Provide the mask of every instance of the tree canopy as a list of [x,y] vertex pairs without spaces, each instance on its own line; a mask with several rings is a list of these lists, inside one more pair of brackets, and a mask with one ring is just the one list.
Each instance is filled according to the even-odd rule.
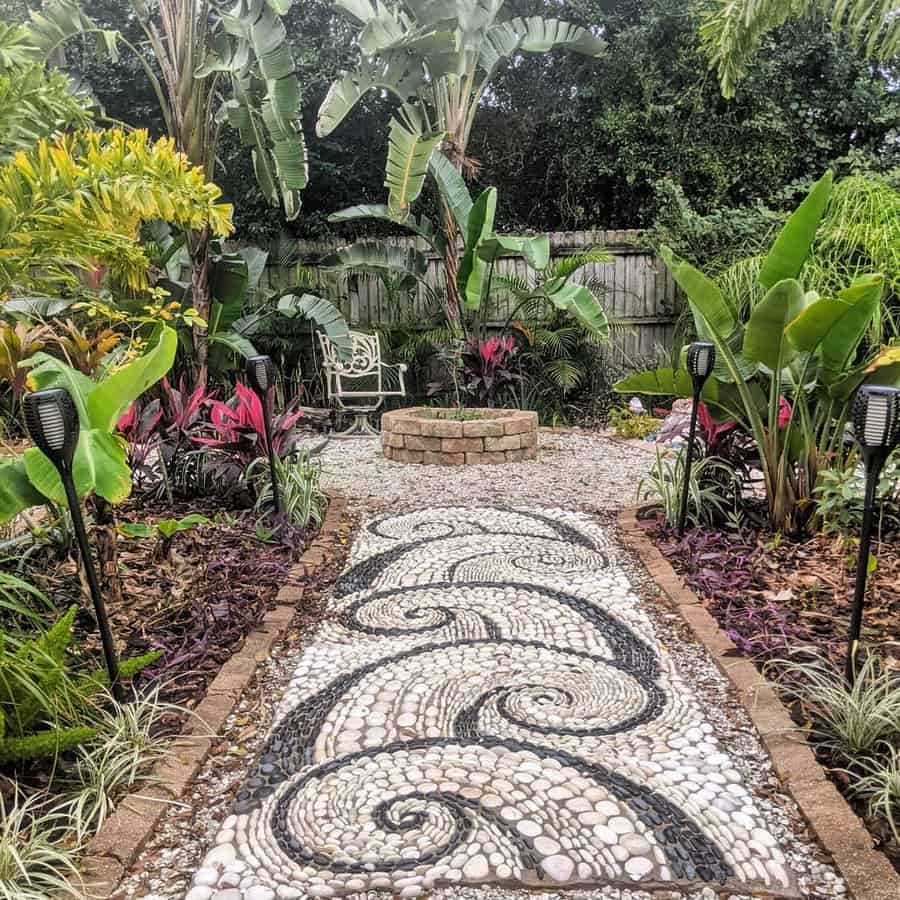
[[[891,66],[871,64],[849,34],[831,29],[829,15],[813,12],[764,35],[733,101],[724,99],[703,47],[700,29],[709,4],[704,0],[567,0],[553,5],[552,15],[602,32],[610,47],[602,59],[589,59],[560,50],[543,56],[524,54],[497,75],[475,121],[467,155],[480,164],[476,186],[496,185],[499,192],[498,227],[508,230],[651,226],[673,185],[679,185],[687,202],[701,214],[758,204],[784,209],[831,164],[840,172],[852,163],[883,171],[900,163],[897,135],[900,98]],[[327,0],[295,3],[284,19],[303,91],[303,123],[309,146],[310,177],[298,219],[290,224],[271,210],[255,183],[251,163],[234,136],[224,133],[214,178],[236,205],[237,234],[252,241],[288,233],[312,238],[333,231],[326,217],[337,209],[363,202],[382,202],[388,121],[397,103],[372,91],[361,99],[343,125],[326,138],[315,137],[316,114],[332,80],[358,62],[353,40],[357,27]],[[143,72],[123,59],[112,69],[86,52],[82,69],[107,114],[134,125],[159,127]],[[85,11],[99,22],[129,31],[128,0],[86,0]],[[548,12],[544,0],[510,0],[510,13],[522,16]]]

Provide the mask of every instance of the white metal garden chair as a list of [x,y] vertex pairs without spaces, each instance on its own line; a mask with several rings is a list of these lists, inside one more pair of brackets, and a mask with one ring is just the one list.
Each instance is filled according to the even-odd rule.
[[349,361],[342,361],[334,344],[323,332],[317,332],[323,356],[322,366],[328,399],[340,410],[352,414],[354,419],[350,427],[336,436],[341,437],[378,434],[369,421],[369,416],[381,407],[386,397],[407,395],[404,377],[408,367],[404,364],[387,364],[382,361],[379,336],[352,331],[352,354]]

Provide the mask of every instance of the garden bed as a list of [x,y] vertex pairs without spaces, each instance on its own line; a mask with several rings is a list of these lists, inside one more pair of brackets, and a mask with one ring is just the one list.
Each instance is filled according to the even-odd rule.
[[536,459],[538,454],[538,414],[528,411],[483,408],[461,410],[414,407],[386,413],[382,417],[382,447],[385,458],[404,463],[451,466],[508,463]]
[[[316,533],[314,529],[292,532],[292,544],[263,543],[257,534],[257,518],[251,510],[223,510],[221,501],[210,498],[167,504],[140,498],[129,501],[116,511],[120,527],[126,523],[178,519],[192,513],[206,516],[210,521],[174,537],[169,555],[161,560],[155,539],[119,539],[119,563],[124,602],[110,606],[109,616],[123,659],[159,649],[165,652],[158,662],[139,675],[140,682],[161,684],[160,699],[192,707],[222,666],[273,605],[279,589],[286,581],[293,563]],[[71,602],[77,577],[74,561],[67,559],[45,571],[29,573],[35,582],[62,610]],[[102,659],[98,634],[90,616],[81,611],[76,620],[75,634],[84,650]]]
[[[818,534],[797,542],[762,532],[737,534],[708,529],[694,529],[680,541],[653,516],[641,522],[646,534],[684,582],[696,595],[737,649],[752,660],[759,670],[793,688],[795,676],[789,663],[805,660],[804,648],[811,648],[831,661],[839,672],[843,664],[852,603],[855,554],[842,539]],[[874,548],[878,563],[869,580],[862,643],[876,654],[885,671],[894,673],[900,691],[900,550],[896,542],[885,541]],[[870,831],[876,845],[900,873],[900,846],[893,838],[885,818],[870,815],[868,808],[847,790],[852,778],[862,776],[862,770],[837,755],[833,747],[812,735],[810,740],[817,758]],[[794,722],[806,729],[814,724],[799,701],[789,706]]]

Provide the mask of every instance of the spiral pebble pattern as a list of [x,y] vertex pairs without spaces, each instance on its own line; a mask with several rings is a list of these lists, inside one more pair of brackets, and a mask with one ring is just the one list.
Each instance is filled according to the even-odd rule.
[[288,900],[303,897],[342,897],[375,890],[415,898],[440,885],[493,883],[537,887],[596,885],[701,886],[796,897],[795,880],[741,778],[664,649],[617,563],[617,548],[607,532],[579,514],[513,509],[448,507],[372,520],[363,527],[331,596],[331,615],[300,659],[268,738],[194,884],[192,900]]

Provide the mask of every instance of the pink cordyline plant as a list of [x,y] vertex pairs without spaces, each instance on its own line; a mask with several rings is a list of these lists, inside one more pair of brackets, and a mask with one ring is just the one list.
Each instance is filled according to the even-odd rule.
[[494,337],[479,341],[471,340],[468,344],[463,357],[467,388],[471,392],[477,394],[480,402],[486,402],[489,406],[493,405],[500,390],[518,380],[519,376],[509,369],[509,362],[516,352],[515,340],[510,336]]
[[[264,411],[259,398],[250,388],[238,382],[235,388],[235,395],[227,402],[213,400],[210,404],[210,428],[214,433],[214,437],[195,437],[194,441],[200,445],[226,453],[245,466],[257,458],[266,455],[268,451],[265,434]],[[302,418],[303,412],[289,408],[272,419],[272,428],[274,451],[282,458],[294,448],[296,423]]]

